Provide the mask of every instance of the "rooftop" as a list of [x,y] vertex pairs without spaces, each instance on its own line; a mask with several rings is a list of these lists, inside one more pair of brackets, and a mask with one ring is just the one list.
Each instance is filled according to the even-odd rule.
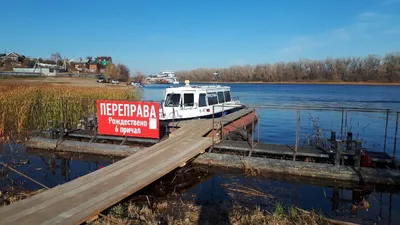
[[180,90],[195,90],[193,89],[202,90],[214,90],[212,91],[219,90],[230,90],[231,87],[227,86],[215,85],[200,85],[202,86],[196,85],[187,85],[183,86],[173,86],[166,89],[167,91]]

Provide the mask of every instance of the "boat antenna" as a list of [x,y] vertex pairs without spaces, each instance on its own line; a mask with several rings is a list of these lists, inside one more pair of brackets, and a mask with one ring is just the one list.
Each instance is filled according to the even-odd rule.
[[213,80],[215,81],[214,85],[217,85],[217,81],[219,80],[219,72],[217,71],[213,73],[213,77],[214,75]]

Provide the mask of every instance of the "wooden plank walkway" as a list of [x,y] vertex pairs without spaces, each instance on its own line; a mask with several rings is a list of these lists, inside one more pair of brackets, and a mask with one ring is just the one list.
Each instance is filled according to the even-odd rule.
[[5,207],[0,208],[0,224],[75,224],[83,222],[126,197],[146,186],[155,180],[161,177],[200,153],[212,145],[211,138],[206,138],[202,137],[211,127],[203,123],[195,122],[180,129],[186,134],[184,135],[172,137],[143,151],[137,153],[118,162],[62,185],[56,187],[27,199]]
[[[184,125],[166,140],[99,170],[93,172],[84,176],[31,197],[4,207],[0,207],[0,224],[79,224],[84,222],[111,206],[163,176],[178,167],[184,164],[189,160],[209,148],[212,144],[212,139],[204,136],[209,134],[212,129],[212,121],[195,120]],[[248,110],[243,111],[241,110],[229,116],[228,120],[233,121],[249,113]]]

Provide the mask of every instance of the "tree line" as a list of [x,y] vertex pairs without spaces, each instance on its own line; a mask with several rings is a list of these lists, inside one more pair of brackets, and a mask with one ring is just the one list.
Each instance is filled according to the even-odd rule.
[[400,82],[400,52],[389,53],[382,57],[374,55],[369,55],[365,57],[329,58],[322,60],[313,60],[301,59],[296,62],[280,62],[271,64],[269,63],[253,65],[238,66],[236,65],[229,68],[202,68],[186,71],[180,71],[176,72],[177,77],[182,80],[201,81],[206,82],[215,81],[214,73],[218,72],[219,81],[228,82]]
[[130,71],[128,67],[126,65],[122,64],[115,64],[111,63],[107,65],[105,69],[105,73],[104,73],[107,78],[114,80],[118,80],[122,82],[126,82],[129,80],[130,76]]

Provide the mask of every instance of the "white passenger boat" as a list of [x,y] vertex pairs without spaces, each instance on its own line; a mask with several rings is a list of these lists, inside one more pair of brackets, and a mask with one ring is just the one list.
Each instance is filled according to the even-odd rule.
[[215,85],[209,86],[194,86],[189,84],[189,81],[185,81],[186,85],[185,86],[171,87],[166,89],[166,93],[164,99],[161,103],[160,108],[160,121],[168,122],[169,121],[175,121],[202,118],[212,118],[214,113],[214,117],[220,117],[223,113],[228,114],[238,110],[244,107],[239,100],[234,100],[231,95],[230,87],[228,86]]

